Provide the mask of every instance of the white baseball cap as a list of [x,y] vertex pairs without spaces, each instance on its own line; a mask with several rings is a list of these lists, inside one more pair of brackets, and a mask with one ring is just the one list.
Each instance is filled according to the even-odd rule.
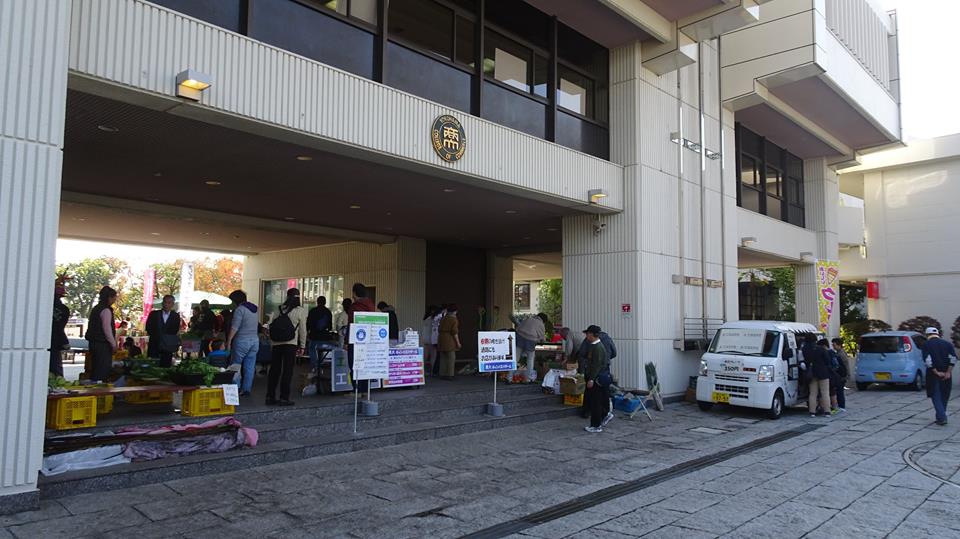
[[926,328],[925,333],[927,335],[938,335],[940,334],[939,330],[935,327],[930,327]]

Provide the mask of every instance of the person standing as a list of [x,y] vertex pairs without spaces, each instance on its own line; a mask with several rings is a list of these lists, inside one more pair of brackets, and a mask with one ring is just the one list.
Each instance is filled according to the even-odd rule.
[[429,365],[429,369],[432,370],[436,363],[437,359],[436,341],[437,337],[436,327],[434,319],[439,309],[436,305],[431,305],[427,307],[420,328],[420,343],[424,350],[424,366]]
[[590,425],[584,428],[588,433],[602,433],[602,427],[608,423],[613,417],[609,409],[609,402],[608,389],[611,381],[609,371],[610,364],[606,348],[602,343],[600,337],[601,330],[597,325],[591,325],[584,332],[586,337],[583,345],[582,356],[584,360],[583,374],[586,381],[585,399],[589,399],[590,407]]
[[931,398],[935,413],[935,424],[942,426],[948,425],[946,407],[950,396],[952,383],[952,370],[957,361],[957,355],[953,344],[941,338],[939,330],[934,327],[929,327],[925,330],[927,341],[923,348],[924,361],[927,367],[926,376],[926,382],[927,396]]
[[201,335],[201,357],[205,357],[209,351],[209,345],[215,330],[216,319],[215,315],[212,311],[208,300],[201,300],[199,311],[195,328]]
[[248,301],[246,293],[241,290],[236,290],[230,293],[229,297],[233,305],[233,313],[227,339],[227,347],[231,352],[233,364],[241,365],[241,371],[238,375],[240,396],[249,396],[252,388],[260,344],[258,333],[259,326],[257,313],[258,309],[256,305]]
[[319,365],[319,349],[322,344],[329,341],[333,323],[333,316],[330,310],[326,306],[326,297],[320,295],[316,301],[316,307],[310,309],[307,318],[307,327],[308,351],[311,368],[316,369]]
[[52,325],[49,366],[49,372],[56,376],[63,377],[62,356],[64,349],[69,347],[69,340],[66,334],[65,329],[70,317],[70,311],[68,307],[64,305],[61,298],[66,294],[64,283],[65,278],[61,276],[56,281],[52,317]]
[[346,346],[347,339],[346,339],[350,321],[350,315],[349,315],[352,303],[352,298],[344,298],[341,304],[341,311],[337,313],[333,324],[339,338],[339,342],[341,349]]
[[803,351],[803,362],[800,366],[807,372],[809,383],[808,410],[812,418],[817,416],[818,406],[824,415],[829,415],[830,411],[830,359],[826,350],[818,345],[817,335],[807,334]]
[[174,309],[175,301],[174,295],[163,295],[161,309],[152,311],[146,321],[146,331],[149,337],[147,355],[151,358],[159,358],[159,367],[170,367],[172,363],[172,357],[180,345],[178,333],[181,325],[180,316]]
[[836,387],[836,401],[839,412],[846,412],[845,397],[845,384],[849,376],[849,358],[843,348],[842,338],[833,338],[831,343],[836,362],[835,369],[837,374]]
[[[516,331],[517,343],[517,351],[519,356],[524,359],[527,370],[524,376],[524,380],[531,380],[533,377],[531,373],[535,372],[535,359],[536,355],[535,348],[537,344],[544,342],[546,334],[546,327],[549,322],[547,315],[543,313],[539,313],[535,316],[530,316],[517,325]],[[510,372],[510,377],[512,380],[515,372]]]
[[388,338],[392,347],[399,343],[399,324],[397,315],[393,306],[382,301],[377,304],[377,309],[379,312],[388,314]]
[[447,311],[445,306],[438,306],[432,320],[431,335],[434,344],[435,352],[434,351],[435,360],[431,368],[431,373],[433,377],[438,377],[440,373],[439,341],[439,327],[442,320],[446,315]]
[[[272,359],[269,370],[266,405],[274,405],[289,406],[295,404],[290,399],[290,389],[296,357],[302,354],[306,344],[306,313],[300,302],[300,291],[296,288],[292,288],[287,291],[286,301],[279,307],[277,316],[270,322],[270,335],[272,343]],[[280,399],[276,399],[278,382]]]
[[[376,309],[371,299],[367,298],[368,292],[365,286],[361,283],[355,283],[352,288],[352,300],[349,309],[349,323],[353,323],[355,318],[355,313],[368,312],[376,312]],[[354,387],[361,392],[366,392],[368,387],[368,380],[357,380],[353,378],[353,371],[355,355],[355,350],[354,346],[351,342],[348,346],[348,364]],[[346,335],[349,337],[349,327]]]
[[447,313],[440,322],[438,329],[438,353],[440,357],[440,377],[445,380],[453,380],[455,374],[456,352],[461,349],[461,344],[459,336],[459,321],[457,317],[457,306],[453,304],[449,304],[446,309]]
[[116,330],[113,306],[117,300],[117,291],[108,286],[103,286],[98,294],[98,302],[89,315],[88,326],[85,337],[88,341],[88,348],[91,358],[92,372],[88,373],[91,381],[104,381],[108,379],[112,369],[112,357],[118,346],[116,336]]

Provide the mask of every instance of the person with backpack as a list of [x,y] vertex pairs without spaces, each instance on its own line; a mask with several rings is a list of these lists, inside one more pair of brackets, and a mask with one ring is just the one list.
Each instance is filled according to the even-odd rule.
[[842,345],[842,339],[838,338],[833,338],[831,342],[832,344],[832,357],[836,374],[836,381],[835,404],[840,412],[846,412],[845,399],[845,384],[849,376],[849,359]]
[[[266,404],[271,405],[289,406],[295,404],[290,399],[291,384],[295,361],[297,356],[302,354],[306,346],[307,328],[307,313],[301,305],[300,292],[297,288],[292,288],[287,291],[286,301],[278,308],[278,313],[269,324],[269,328],[272,350],[272,359],[269,370]],[[280,400],[276,399],[278,382],[280,387]]]

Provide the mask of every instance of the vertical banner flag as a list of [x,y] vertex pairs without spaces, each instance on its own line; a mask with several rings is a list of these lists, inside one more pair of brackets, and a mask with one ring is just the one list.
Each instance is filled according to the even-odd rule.
[[148,316],[152,309],[155,289],[155,269],[151,268],[145,269],[143,285],[143,294],[142,298],[143,304],[143,310],[140,321],[141,325],[145,323]]
[[186,262],[182,264],[181,272],[179,302],[179,311],[183,320],[189,320],[191,315],[191,300],[194,290],[194,267],[192,262]]
[[831,317],[833,313],[835,301],[839,294],[839,276],[838,261],[817,260],[816,265],[816,274],[819,320],[819,329],[825,333],[828,331]]

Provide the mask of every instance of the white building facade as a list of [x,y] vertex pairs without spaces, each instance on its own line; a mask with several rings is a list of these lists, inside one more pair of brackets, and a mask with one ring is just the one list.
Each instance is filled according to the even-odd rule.
[[[953,202],[960,194],[960,135],[950,135],[932,139],[912,141],[905,147],[867,156],[860,166],[845,169],[840,177],[843,191],[862,200],[862,207],[850,212],[855,215],[845,225],[851,236],[862,240],[841,252],[841,277],[845,280],[872,284],[868,289],[867,314],[869,318],[884,321],[895,327],[902,322],[918,316],[930,316],[940,321],[947,336],[960,314],[960,262],[956,254],[956,231],[960,225],[960,220]],[[856,210],[863,212],[860,220],[856,220]]]
[[[895,18],[867,0],[606,0],[575,2],[483,0],[156,0],[0,0],[0,57],[7,83],[0,86],[0,233],[6,247],[0,257],[0,298],[24,310],[0,325],[0,498],[8,509],[34,504],[42,448],[55,238],[61,236],[223,250],[248,255],[243,286],[263,303],[266,282],[339,276],[346,287],[361,281],[398,309],[402,326],[416,327],[426,305],[458,302],[466,331],[510,325],[515,259],[550,253],[563,266],[563,324],[576,330],[597,323],[618,341],[615,375],[625,387],[644,387],[643,364],[655,363],[665,394],[681,394],[697,369],[699,352],[718,324],[738,318],[737,271],[744,267],[798,266],[798,319],[815,323],[817,312],[812,260],[839,258],[837,168],[856,163],[862,154],[900,141]],[[177,77],[187,71],[210,86],[185,98]]]

